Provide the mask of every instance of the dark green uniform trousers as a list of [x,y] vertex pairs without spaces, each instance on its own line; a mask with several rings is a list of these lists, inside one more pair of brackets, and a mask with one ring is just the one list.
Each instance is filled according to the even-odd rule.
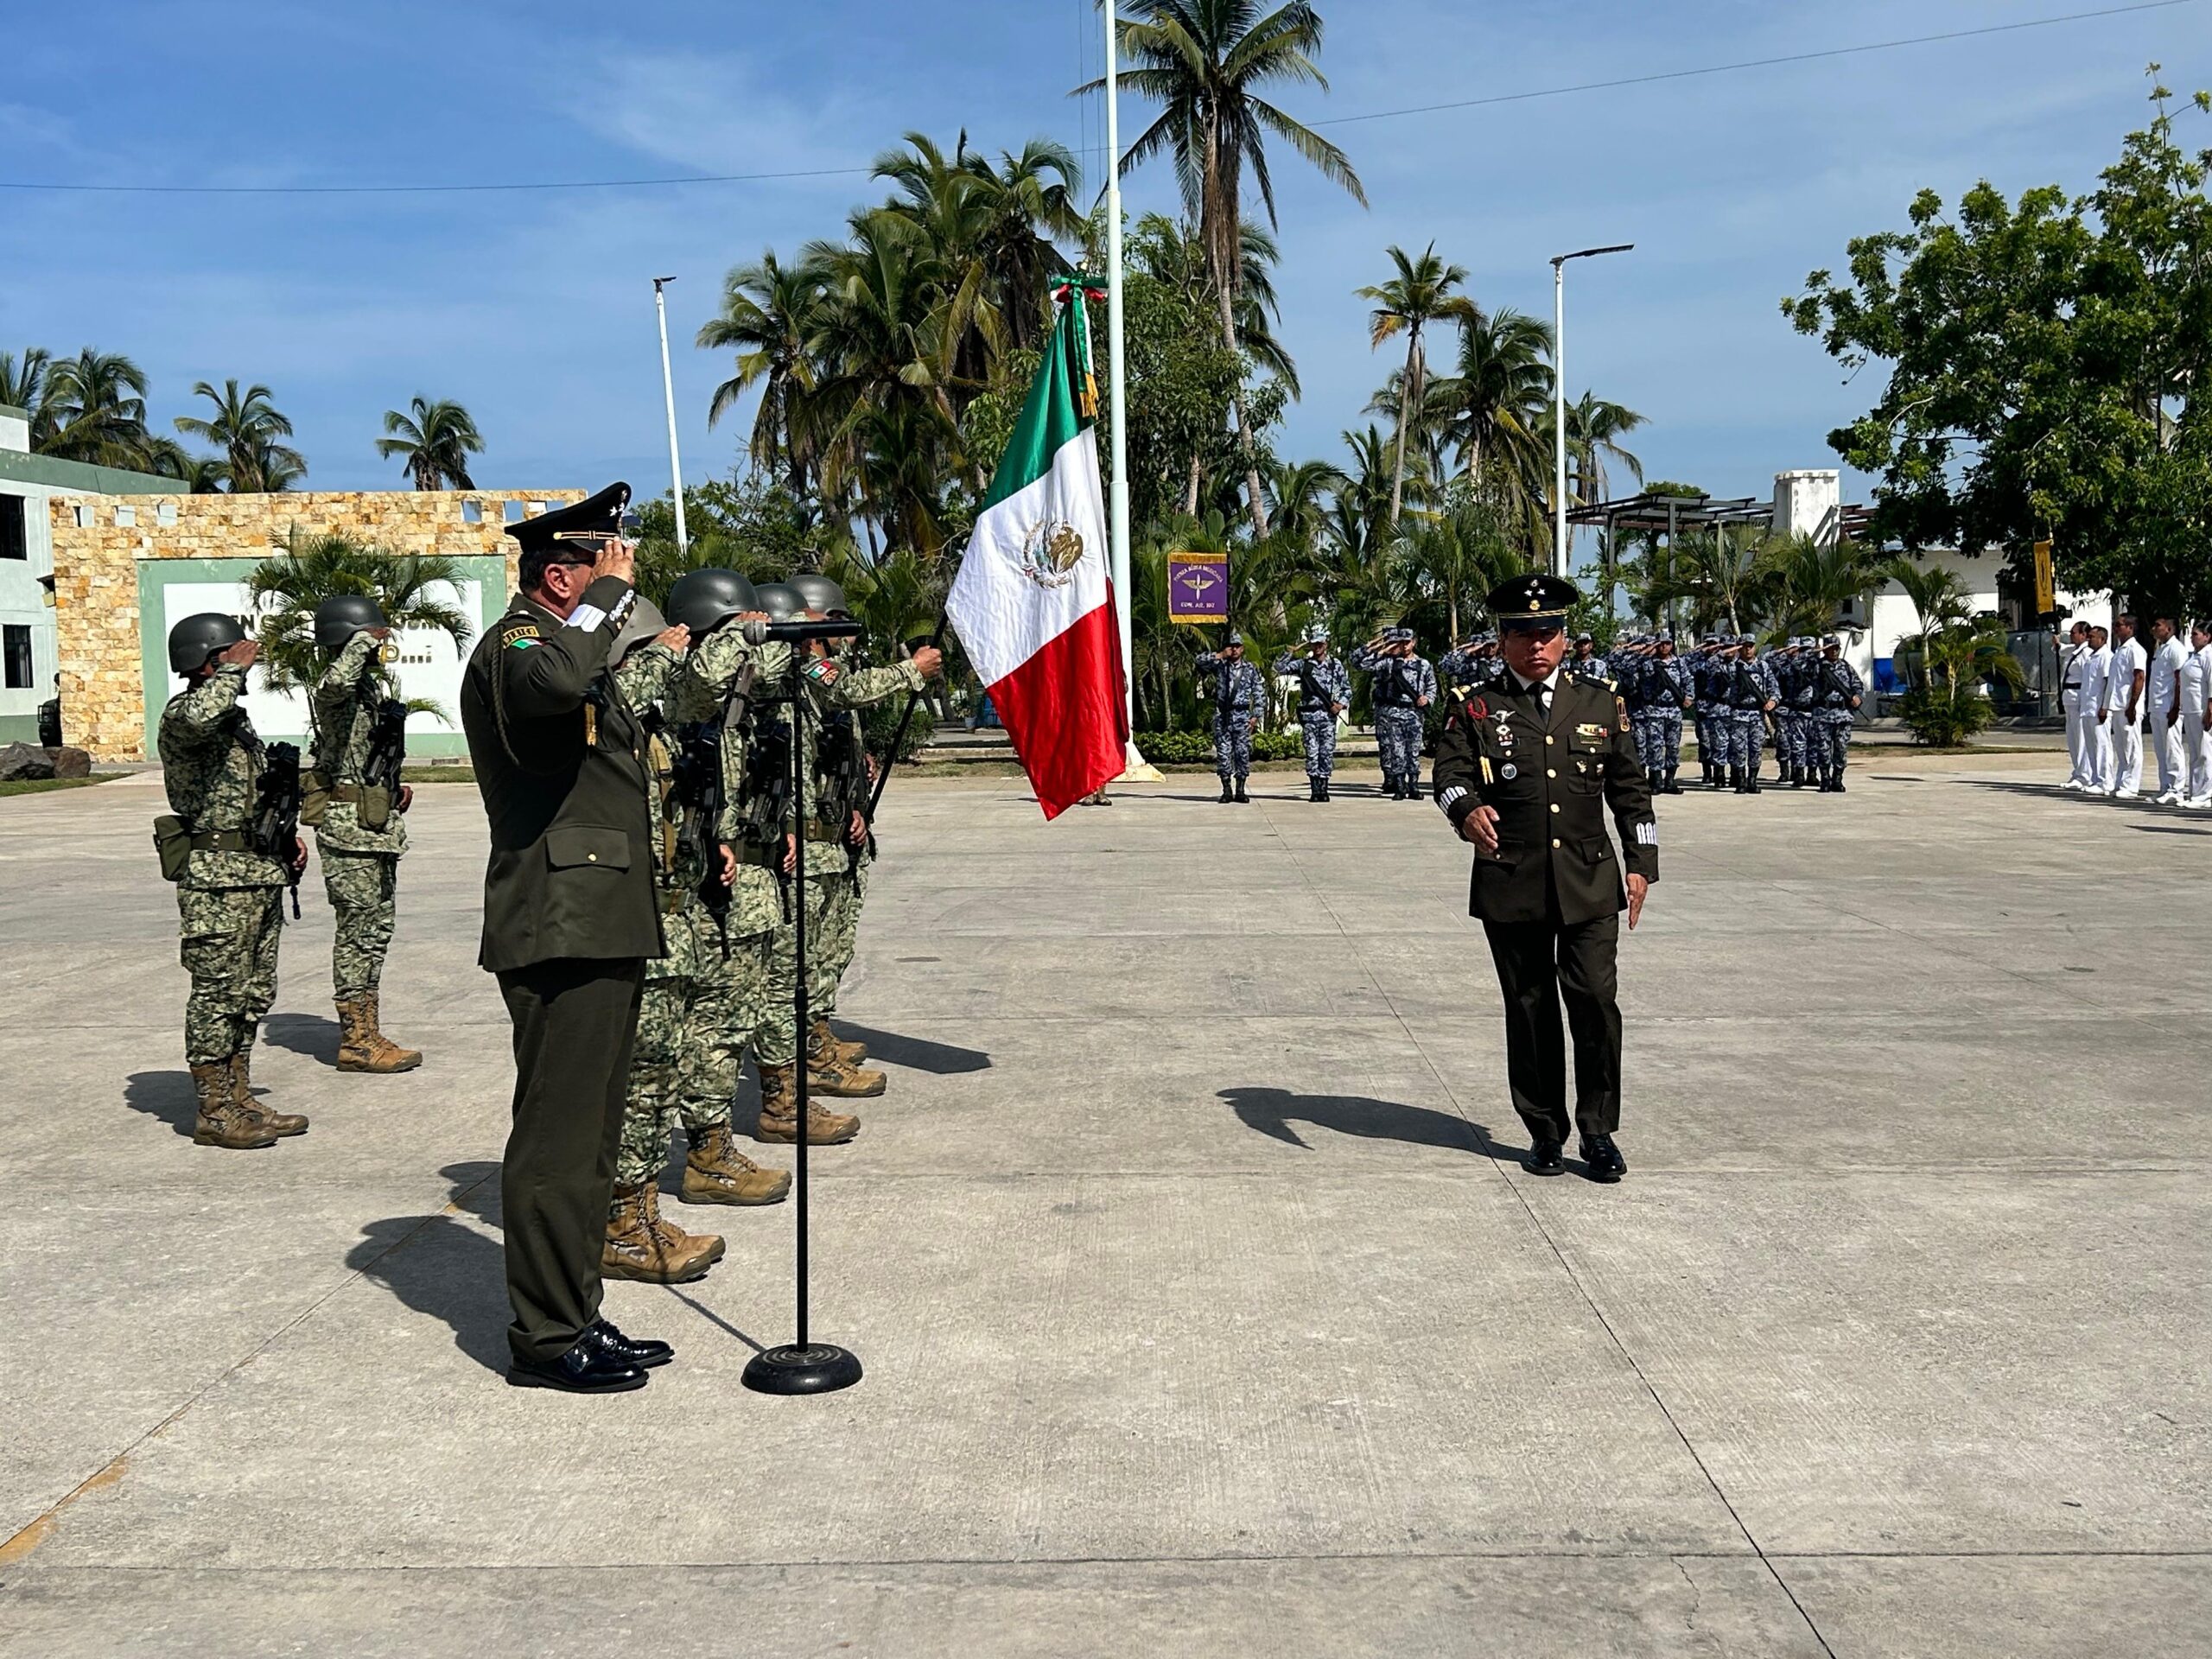
[[1576,1089],[1575,1126],[1583,1135],[1615,1133],[1619,1122],[1622,1023],[1617,1000],[1617,958],[1620,917],[1616,912],[1573,925],[1558,921],[1484,924],[1504,1001],[1509,1084],[1513,1105],[1535,1139],[1564,1144],[1568,1137],[1561,1001],[1573,1034]]
[[571,1348],[600,1313],[601,1259],[630,1066],[644,984],[642,960],[551,960],[497,975],[512,1022],[517,1073],[511,1133],[504,1154],[501,1186],[506,1274],[514,1320],[507,1334],[513,1354],[527,1361],[550,1362]]

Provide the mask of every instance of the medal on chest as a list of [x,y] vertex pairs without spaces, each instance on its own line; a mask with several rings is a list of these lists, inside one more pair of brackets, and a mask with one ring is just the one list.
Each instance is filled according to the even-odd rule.
[[1501,752],[1510,755],[1513,750],[1515,741],[1515,732],[1507,711],[1500,710],[1494,715],[1494,727],[1497,743]]

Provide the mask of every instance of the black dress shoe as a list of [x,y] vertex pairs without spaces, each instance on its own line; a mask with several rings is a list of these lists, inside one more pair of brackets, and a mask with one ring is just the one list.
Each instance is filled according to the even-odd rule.
[[656,1339],[629,1338],[607,1319],[601,1319],[587,1329],[583,1339],[596,1343],[602,1354],[639,1369],[651,1369],[670,1363],[675,1351],[671,1344]]
[[1541,1141],[1535,1143],[1522,1162],[1524,1171],[1540,1176],[1550,1176],[1560,1174],[1564,1169],[1561,1144],[1556,1141]]
[[539,1362],[512,1358],[507,1377],[510,1386],[543,1388],[579,1394],[597,1394],[626,1391],[645,1387],[649,1379],[645,1369],[612,1355],[588,1333],[556,1360]]
[[1618,1182],[1628,1171],[1625,1160],[1609,1135],[1583,1136],[1581,1142],[1581,1153],[1586,1177],[1594,1181],[1608,1184]]

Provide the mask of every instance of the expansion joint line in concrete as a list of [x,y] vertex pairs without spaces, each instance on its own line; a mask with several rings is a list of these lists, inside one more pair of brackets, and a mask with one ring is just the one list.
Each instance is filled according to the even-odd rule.
[[1489,1159],[1493,1172],[1502,1179],[1574,1289],[1644,1390],[1745,1541],[1829,1659],[1834,1659],[1834,1649],[1804,1605],[1759,1543],[1638,1360],[1615,1328],[1533,1205],[1491,1147],[1494,1143],[1476,1130],[1458,1095],[1377,980],[1325,894],[1313,880],[1286,838],[1285,855],[1328,913],[1407,1039]]
[[26,1560],[50,1535],[62,1513],[86,1494],[118,1483],[138,1450],[161,1436],[224,1382],[236,1376],[285,1336],[314,1316],[340,1294],[363,1277],[368,1269],[403,1248],[435,1219],[461,1212],[461,1202],[497,1177],[488,1174],[454,1194],[437,1215],[426,1217],[382,1251],[346,1273],[241,1356],[207,1381],[153,1427],[0,1544],[0,1568]]

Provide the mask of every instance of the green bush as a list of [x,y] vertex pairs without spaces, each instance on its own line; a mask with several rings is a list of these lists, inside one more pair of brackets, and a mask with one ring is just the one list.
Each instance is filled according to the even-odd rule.
[[1991,725],[1996,716],[1994,708],[1975,684],[1962,683],[1952,690],[1939,685],[1918,687],[1910,691],[1898,707],[1898,715],[1916,742],[1939,747],[1956,747]]
[[[1136,735],[1137,747],[1147,760],[1157,766],[1211,764],[1215,758],[1210,732],[1179,731],[1161,733],[1141,733]],[[1254,734],[1252,747],[1255,761],[1271,761],[1294,759],[1302,755],[1302,740],[1298,733],[1262,732]]]
[[[880,757],[889,749],[909,698],[903,692],[898,696],[863,709],[863,737],[868,750]],[[917,703],[905,738],[894,760],[900,762],[911,761],[930,742],[937,726],[937,717],[925,700]]]

